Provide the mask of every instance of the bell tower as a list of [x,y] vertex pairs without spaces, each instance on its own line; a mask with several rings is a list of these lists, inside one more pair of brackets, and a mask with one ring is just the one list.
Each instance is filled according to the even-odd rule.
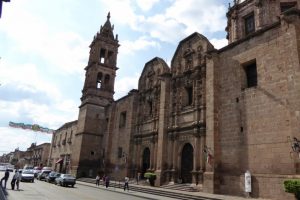
[[95,35],[93,40],[90,46],[90,54],[89,58],[88,65],[85,69],[86,71],[86,75],[84,87],[82,91],[81,106],[82,106],[88,103],[95,104],[103,106],[107,105],[113,101],[114,87],[114,83],[117,69],[116,65],[117,61],[117,56],[119,44],[118,43],[118,35],[114,36],[113,32],[114,26],[111,25],[110,20],[110,13],[108,13],[107,20],[103,26],[101,26],[100,31]]
[[90,52],[88,64],[86,68],[85,81],[82,92],[81,103],[79,112],[76,137],[72,158],[72,169],[77,176],[77,177],[94,176],[101,167],[103,156],[103,139],[107,121],[106,122],[105,111],[106,107],[110,105],[113,101],[114,85],[117,68],[116,66],[117,62],[117,56],[119,44],[118,41],[118,36],[114,37],[113,31],[114,27],[110,22],[110,13],[108,13],[107,20],[103,26],[101,26],[100,31],[96,33],[90,46]]

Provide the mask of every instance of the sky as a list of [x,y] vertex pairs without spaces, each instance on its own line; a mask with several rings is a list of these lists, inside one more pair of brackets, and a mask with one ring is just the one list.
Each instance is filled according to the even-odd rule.
[[91,0],[87,1],[77,0],[13,0],[8,3],[3,3],[2,16],[0,20],[0,155],[12,151],[16,148],[26,150],[34,141],[38,144],[51,141],[51,134],[36,132],[8,127],[9,121],[18,123],[35,124],[52,129],[57,129],[65,123],[70,121],[77,120],[85,73],[84,69],[87,65],[89,54],[89,46],[94,36],[105,22],[109,11],[111,15],[110,21],[114,26],[114,34],[118,34],[120,44],[117,65],[118,69],[115,84],[115,100],[125,95],[132,89],[137,89],[139,77],[145,64],[156,56],[162,58],[169,64],[180,41],[195,32],[201,33],[210,40],[217,50],[227,45],[225,29],[227,23],[226,14],[230,0]]

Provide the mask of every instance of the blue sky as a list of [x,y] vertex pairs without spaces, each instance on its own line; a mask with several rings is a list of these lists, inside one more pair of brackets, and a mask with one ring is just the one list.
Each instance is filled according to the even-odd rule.
[[53,129],[57,129],[66,122],[76,120],[78,116],[78,110],[85,73],[84,69],[87,64],[89,53],[89,45],[96,33],[105,22],[108,11],[112,12],[110,22],[114,25],[114,34],[118,34],[120,45],[117,65],[119,69],[117,73],[114,98],[117,99],[125,95],[132,89],[137,88],[139,77],[145,63],[157,56],[162,58],[169,64],[180,41],[196,31],[206,36],[217,49],[221,48],[227,44],[225,29],[226,25],[226,14],[230,0],[91,0],[87,1],[75,0],[34,0],[18,1],[14,0],[9,3],[3,3],[2,17],[0,23],[0,137],[5,139],[0,141],[0,153],[12,151],[18,147],[23,151],[33,142],[50,142],[52,136],[42,133],[37,133],[8,127],[8,121],[36,124]]

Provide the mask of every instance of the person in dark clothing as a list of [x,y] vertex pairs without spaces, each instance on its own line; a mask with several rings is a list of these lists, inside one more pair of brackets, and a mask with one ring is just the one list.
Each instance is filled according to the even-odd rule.
[[105,181],[106,188],[110,187],[109,186],[109,180],[110,182],[109,176],[106,176]]
[[12,179],[11,182],[11,186],[12,190],[14,190],[16,182],[18,176],[17,172],[18,174],[18,170],[15,170],[15,174],[14,174]]
[[127,189],[129,192],[129,179],[126,175],[124,182],[124,191]]
[[[6,169],[4,177],[1,179],[1,186],[5,189],[6,189],[7,179],[8,181],[9,175],[9,171],[10,170]],[[4,182],[4,188],[3,185],[3,180]]]

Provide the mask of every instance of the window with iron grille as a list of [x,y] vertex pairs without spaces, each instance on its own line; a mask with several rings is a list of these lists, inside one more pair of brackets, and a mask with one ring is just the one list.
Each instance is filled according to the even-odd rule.
[[251,33],[255,32],[255,22],[254,13],[252,13],[248,15],[244,18],[245,28],[245,35],[249,35]]

